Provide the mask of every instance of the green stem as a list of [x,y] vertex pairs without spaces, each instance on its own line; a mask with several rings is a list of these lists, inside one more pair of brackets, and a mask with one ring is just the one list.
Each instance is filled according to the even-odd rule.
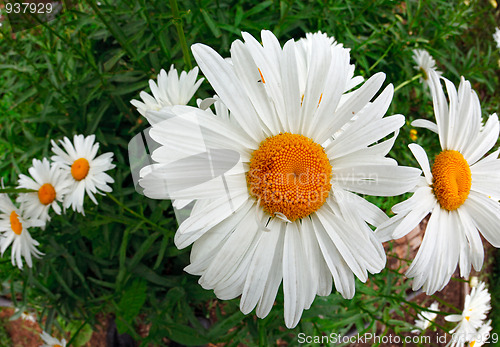
[[148,219],[140,214],[127,207],[122,203],[115,197],[109,193],[105,194],[110,198],[119,206],[124,210],[136,217],[142,220],[146,223],[156,228],[165,232],[167,231],[167,230],[152,222]]
[[182,20],[179,15],[177,0],[170,0],[170,3],[173,17],[173,21],[177,31],[179,38],[183,54],[184,61],[187,67],[191,70],[192,68],[192,64],[183,28],[182,24]]
[[394,92],[395,92],[405,86],[411,83],[417,79],[421,77],[423,77],[422,73],[419,73],[409,80],[407,80],[403,82],[396,87],[395,86]]
[[37,190],[21,188],[0,188],[0,193],[12,194],[21,193],[28,193],[37,192]]
[[266,329],[262,319],[259,319],[258,322],[259,341],[259,347],[263,347],[267,345],[267,338]]

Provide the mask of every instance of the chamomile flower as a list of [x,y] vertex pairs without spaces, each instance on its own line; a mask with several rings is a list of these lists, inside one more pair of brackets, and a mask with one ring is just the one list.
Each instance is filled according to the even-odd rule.
[[[20,314],[21,319],[26,320],[24,321],[36,322],[36,315],[27,311],[22,311]],[[14,312],[14,314],[18,313],[20,311],[17,307]]]
[[413,60],[417,65],[413,67],[418,71],[422,73],[423,77],[421,79],[422,82],[427,82],[429,78],[429,71],[433,71],[440,76],[441,72],[437,70],[435,61],[431,55],[425,50],[421,49],[415,49],[411,52],[413,52]]
[[484,345],[487,341],[490,336],[490,333],[492,329],[491,324],[491,320],[489,320],[489,321],[485,323],[480,327],[475,335],[475,336],[469,343],[469,347],[480,347]]
[[471,293],[466,295],[463,312],[459,315],[450,315],[445,317],[446,320],[452,322],[458,322],[457,326],[449,333],[453,333],[457,336],[462,337],[467,341],[471,341],[476,335],[477,331],[483,324],[487,317],[487,315],[491,308],[490,302],[491,300],[491,296],[486,287],[484,282],[480,282],[478,286],[472,289]]
[[493,38],[496,44],[497,49],[500,49],[500,28],[496,27],[498,28],[495,28],[495,33],[493,34]]
[[411,198],[396,205],[392,209],[396,215],[379,227],[377,233],[382,241],[401,238],[407,234],[431,212],[422,244],[406,275],[414,279],[413,284],[414,291],[421,287],[430,295],[446,286],[459,263],[461,276],[468,278],[472,264],[478,272],[482,267],[484,254],[480,233],[495,247],[500,247],[500,234],[497,229],[500,222],[500,177],[497,173],[500,169],[499,150],[481,159],[496,143],[499,133],[499,122],[496,114],[491,115],[486,123],[482,126],[479,100],[469,83],[462,78],[458,91],[452,83],[444,78],[450,100],[448,105],[438,75],[432,70],[429,75],[429,84],[434,103],[434,108],[437,124],[426,120],[415,121],[411,125],[426,127],[438,134],[442,150],[436,157],[431,170],[427,155],[423,148],[416,144],[409,144],[410,149],[422,168],[425,176],[421,180],[415,192]]
[[44,225],[42,221],[26,217],[12,202],[6,194],[0,194],[0,231],[1,235],[0,242],[0,251],[2,256],[8,247],[12,244],[11,253],[11,257],[12,265],[22,269],[23,265],[22,258],[24,258],[28,267],[32,267],[32,257],[40,258],[43,254],[35,247],[40,244],[30,236],[28,228],[33,227],[40,227]]
[[[411,331],[414,333],[421,333],[421,332],[426,330],[436,318],[438,313],[426,311],[421,311],[417,316],[417,318],[415,322],[415,326],[419,329],[415,329]],[[434,301],[429,308],[429,310],[436,311],[438,311],[438,302]]]
[[177,71],[172,64],[170,70],[167,74],[163,68],[157,76],[157,84],[152,80],[148,81],[153,96],[143,91],[139,94],[143,102],[136,100],[132,100],[131,104],[135,106],[140,114],[142,115],[152,124],[164,120],[155,118],[153,114],[147,114],[147,111],[157,111],[165,107],[177,105],[186,105],[200,86],[204,79],[202,78],[196,81],[199,70],[197,66],[187,73],[183,70],[179,76]]
[[40,334],[40,336],[45,344],[39,347],[66,347],[66,343],[67,343],[65,339],[59,340],[53,337],[44,331]]
[[86,137],[82,135],[75,135],[73,143],[66,137],[60,141],[62,149],[52,140],[52,151],[56,155],[52,156],[52,160],[59,165],[66,174],[70,182],[69,191],[64,198],[64,208],[72,207],[73,210],[84,214],[83,201],[84,203],[85,192],[93,202],[98,204],[94,194],[100,194],[105,195],[101,192],[111,192],[112,188],[108,185],[115,181],[105,172],[112,169],[116,166],[112,163],[113,153],[109,152],[96,157],[99,147],[99,143],[95,143],[95,135],[91,135]]
[[[373,76],[357,89],[350,90],[360,79],[352,76],[349,51],[322,34],[309,35],[306,42],[289,41],[282,47],[272,32],[262,31],[262,44],[249,34],[243,33],[244,42],[237,40],[231,46],[231,64],[209,47],[199,44],[192,47],[195,59],[225,107],[219,107],[215,115],[202,109],[182,106],[147,113],[167,120],[153,125],[149,135],[161,146],[151,154],[156,164],[144,168],[140,182],[146,196],[153,198],[196,199],[191,215],[179,225],[174,241],[180,249],[192,244],[191,263],[185,270],[201,277],[199,283],[206,289],[212,289],[220,299],[232,299],[241,295],[240,310],[247,315],[256,307],[256,315],[262,319],[270,312],[280,285],[283,281],[285,323],[290,329],[297,325],[304,310],[310,307],[316,295],[329,295],[333,285],[346,298],[352,298],[355,290],[355,276],[364,282],[370,273],[378,273],[385,266],[385,251],[367,223],[377,226],[388,218],[382,211],[354,193],[388,196],[401,194],[413,188],[419,180],[420,170],[398,166],[393,159],[386,157],[404,120],[402,115],[384,117],[393,96],[393,88],[390,84],[375,98],[386,77],[381,72]],[[382,142],[377,141],[393,133],[393,137]]]
[[51,163],[45,158],[41,161],[33,158],[33,165],[29,170],[30,177],[20,173],[17,187],[36,190],[38,192],[19,194],[17,201],[23,206],[23,210],[34,219],[39,219],[45,223],[50,220],[49,211],[51,206],[56,214],[61,214],[61,208],[58,203],[63,201],[64,194],[68,193],[70,182],[66,174],[61,170],[57,164]]

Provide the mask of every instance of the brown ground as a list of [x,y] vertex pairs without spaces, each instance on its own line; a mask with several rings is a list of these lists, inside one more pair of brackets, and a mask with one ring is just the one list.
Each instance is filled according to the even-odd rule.
[[[42,345],[43,341],[40,337],[42,329],[37,322],[32,322],[29,320],[25,320],[21,318],[11,321],[10,318],[15,312],[13,308],[3,307],[0,311],[0,324],[4,324],[9,335],[10,335],[12,342],[12,347],[33,347]],[[102,316],[97,318],[103,325],[99,325],[92,335],[91,340],[84,347],[106,347],[106,337],[107,321],[106,317]],[[66,336],[60,336],[55,331],[53,336],[59,339],[64,338],[68,341],[70,337]]]

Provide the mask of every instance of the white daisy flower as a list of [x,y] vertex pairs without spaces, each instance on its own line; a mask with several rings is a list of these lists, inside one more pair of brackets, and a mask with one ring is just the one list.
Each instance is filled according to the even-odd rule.
[[158,119],[151,115],[146,115],[147,111],[157,111],[165,107],[177,105],[186,105],[200,86],[204,79],[202,78],[196,81],[199,70],[197,66],[188,72],[182,71],[179,77],[177,71],[172,64],[167,74],[163,68],[157,76],[157,85],[153,80],[149,80],[150,88],[153,96],[143,91],[139,94],[143,102],[136,100],[131,100],[131,104],[135,106],[140,114],[147,118],[150,124],[156,123],[163,120],[162,118]]
[[2,256],[8,247],[12,244],[11,255],[12,265],[22,269],[23,265],[22,258],[23,256],[29,268],[32,267],[32,256],[39,258],[43,255],[36,247],[40,244],[30,236],[27,228],[34,227],[40,227],[44,225],[42,221],[26,217],[12,202],[6,194],[0,194],[0,231],[1,235],[0,242],[0,251]]
[[63,149],[58,146],[55,141],[51,140],[53,153],[52,160],[56,163],[60,165],[61,169],[65,171],[70,183],[70,191],[64,196],[64,208],[72,207],[72,209],[80,213],[84,214],[83,204],[84,200],[85,192],[96,205],[97,201],[94,195],[96,193],[104,195],[102,192],[111,192],[112,188],[108,185],[115,181],[105,171],[111,170],[116,166],[112,163],[113,153],[109,152],[96,157],[99,147],[99,143],[95,143],[95,135],[84,137],[84,135],[75,135],[73,143],[66,137],[60,141]]
[[406,275],[414,279],[413,290],[423,287],[426,293],[430,295],[446,286],[459,263],[461,276],[468,278],[472,264],[478,272],[482,267],[484,254],[480,233],[495,247],[500,247],[500,234],[497,229],[500,222],[500,177],[497,173],[500,169],[499,150],[480,160],[496,143],[499,133],[499,122],[496,114],[491,115],[483,127],[481,120],[481,112],[479,100],[469,83],[462,78],[458,91],[452,83],[444,78],[450,100],[448,106],[438,75],[430,70],[429,83],[434,103],[434,108],[437,124],[426,120],[416,120],[411,125],[428,128],[438,134],[442,150],[436,157],[431,169],[427,155],[423,148],[416,144],[409,144],[410,149],[422,168],[425,175],[411,198],[394,206],[392,210],[396,215],[379,227],[376,233],[382,241],[401,238],[407,234],[431,212],[422,244]]
[[417,65],[413,67],[418,71],[422,73],[423,77],[421,78],[421,82],[428,82],[429,76],[429,71],[435,71],[440,77],[442,73],[436,69],[436,63],[432,56],[425,50],[421,49],[412,49],[413,55],[413,60]]
[[[412,333],[421,333],[421,332],[426,330],[436,318],[438,313],[426,311],[421,311],[423,312],[418,313],[417,318],[415,322],[415,325],[417,329],[412,330]],[[429,310],[433,311],[437,311],[439,310],[438,306],[438,302],[434,301],[429,308]]]
[[491,324],[491,320],[489,320],[489,321],[482,325],[475,335],[475,336],[469,343],[469,347],[480,347],[484,345],[488,340],[490,336],[490,333],[492,329]]
[[17,200],[22,206],[25,213],[35,219],[39,219],[45,223],[51,219],[48,212],[51,206],[56,214],[61,214],[61,209],[58,203],[63,201],[64,194],[66,194],[71,183],[68,179],[66,174],[54,163],[51,164],[45,157],[42,161],[33,158],[33,166],[28,170],[31,176],[31,178],[23,174],[19,174],[18,188],[23,188],[36,190],[38,192],[19,194]]
[[[36,317],[34,313],[30,313],[27,311],[22,311],[20,315],[21,319],[26,320],[24,321],[36,322]],[[18,313],[20,310],[17,308],[15,308],[14,314]]]
[[454,329],[450,331],[455,337],[466,341],[470,341],[476,337],[477,331],[483,324],[487,317],[487,315],[491,308],[490,302],[491,300],[491,296],[486,287],[484,282],[480,282],[478,286],[472,289],[471,293],[466,295],[464,306],[462,314],[458,314],[446,316],[445,320],[458,323]]
[[493,34],[493,38],[496,44],[497,49],[500,49],[500,28],[496,27],[498,28],[495,28],[495,33]]
[[45,344],[40,346],[41,347],[66,347],[66,343],[67,343],[65,339],[59,340],[53,337],[44,331],[40,334],[40,336]]
[[[181,223],[175,237],[175,244],[182,249],[193,243],[190,265],[184,270],[201,277],[199,283],[206,289],[213,289],[220,299],[231,299],[241,295],[240,309],[247,315],[256,307],[256,315],[262,319],[270,312],[280,285],[283,281],[285,323],[290,329],[297,325],[303,310],[310,307],[316,295],[329,295],[333,285],[346,298],[352,298],[355,291],[355,276],[365,283],[369,274],[381,271],[385,264],[385,251],[367,223],[377,226],[388,218],[382,211],[354,193],[388,196],[401,194],[413,188],[419,179],[420,170],[396,166],[396,161],[386,157],[404,120],[402,114],[383,118],[393,97],[393,86],[389,85],[371,102],[383,84],[386,75],[381,73],[374,75],[346,98],[344,93],[353,85],[349,52],[323,35],[309,35],[305,51],[302,42],[288,41],[282,48],[272,32],[262,31],[262,44],[249,34],[243,33],[244,43],[237,39],[231,46],[231,65],[209,47],[199,44],[191,48],[199,66],[228,111],[220,110],[221,116],[208,114],[204,109],[179,106],[149,114],[170,119],[153,125],[149,135],[161,145],[151,156],[158,163],[144,168],[140,183],[148,197],[163,199],[197,199],[189,218]],[[333,140],[333,135],[356,115],[356,120]],[[392,133],[396,135],[385,141],[373,144]]]

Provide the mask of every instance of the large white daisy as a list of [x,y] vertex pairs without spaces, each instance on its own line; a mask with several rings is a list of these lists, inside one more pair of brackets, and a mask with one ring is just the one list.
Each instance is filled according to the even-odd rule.
[[450,103],[448,106],[441,84],[440,78],[435,72],[430,71],[429,84],[433,99],[437,124],[426,120],[415,121],[411,125],[426,127],[438,134],[442,150],[436,157],[431,170],[427,155],[423,148],[415,143],[408,146],[422,168],[425,176],[419,184],[413,196],[409,199],[396,205],[392,209],[396,215],[379,227],[376,233],[382,241],[401,238],[410,232],[426,215],[431,214],[421,246],[407,273],[408,277],[414,278],[413,285],[414,290],[422,287],[429,295],[445,287],[459,263],[461,276],[468,278],[472,264],[478,272],[483,265],[484,252],[479,232],[495,247],[500,247],[500,233],[497,228],[500,223],[500,177],[497,173],[500,169],[499,150],[480,160],[496,143],[499,133],[499,122],[496,114],[491,115],[483,127],[479,100],[469,83],[462,78],[458,91],[452,83],[444,78]]
[[70,188],[64,199],[64,208],[72,207],[73,210],[84,214],[84,209],[83,207],[85,192],[93,202],[98,204],[94,194],[104,194],[101,192],[111,192],[112,188],[108,185],[114,182],[113,178],[108,175],[105,171],[111,170],[116,166],[112,163],[113,153],[109,152],[96,157],[99,147],[99,143],[95,143],[95,135],[84,137],[84,135],[74,135],[74,144],[66,137],[60,141],[63,149],[58,146],[55,141],[51,140],[53,153],[52,160],[59,165],[65,172],[70,182]]
[[162,69],[157,77],[157,84],[153,80],[149,80],[149,85],[153,96],[141,90],[140,96],[143,102],[136,100],[131,100],[131,104],[135,106],[140,114],[144,116],[151,124],[164,120],[164,118],[157,118],[152,114],[147,114],[147,111],[157,111],[165,107],[177,105],[187,105],[203,81],[203,78],[196,81],[199,69],[195,67],[187,73],[183,70],[179,76],[177,71],[172,64],[168,73]]
[[35,219],[39,219],[45,223],[50,220],[49,209],[51,206],[56,214],[61,214],[61,209],[58,203],[63,201],[64,194],[68,192],[69,186],[71,183],[66,175],[57,164],[51,163],[45,158],[41,161],[33,158],[33,165],[29,170],[30,177],[20,173],[17,187],[36,190],[38,192],[19,194],[17,201],[21,204],[25,213]]
[[0,231],[1,235],[0,242],[0,251],[2,256],[8,247],[12,244],[11,255],[12,264],[22,270],[23,265],[22,258],[24,258],[28,267],[32,267],[32,256],[39,258],[43,254],[35,247],[40,244],[30,236],[28,228],[33,227],[40,227],[44,225],[42,221],[28,217],[17,208],[6,194],[0,194]]
[[[296,326],[304,309],[308,309],[317,295],[329,295],[333,284],[344,297],[352,298],[355,291],[355,276],[364,282],[370,273],[378,273],[385,265],[384,249],[367,223],[376,226],[388,219],[382,211],[355,193],[388,196],[401,194],[413,188],[419,179],[420,171],[412,168],[399,167],[394,160],[386,157],[404,120],[402,115],[384,117],[393,96],[393,86],[389,85],[374,99],[386,77],[381,73],[374,75],[356,90],[348,91],[361,80],[354,77],[349,51],[322,33],[309,35],[305,41],[288,41],[282,48],[272,32],[262,31],[262,44],[249,34],[243,33],[244,42],[237,40],[231,45],[231,64],[209,47],[199,44],[193,46],[192,51],[202,71],[227,109],[216,105],[216,115],[200,109],[182,106],[149,114],[170,119],[153,125],[149,135],[161,145],[151,156],[158,163],[143,169],[141,184],[146,195],[153,198],[197,199],[189,218],[181,223],[175,237],[175,243],[181,249],[193,243],[190,265],[184,270],[201,277],[199,283],[222,299],[231,299],[241,295],[240,309],[246,314],[256,308],[257,317],[266,317],[272,307],[279,287],[283,281],[285,323],[289,329]],[[375,143],[394,132],[393,138]]]

